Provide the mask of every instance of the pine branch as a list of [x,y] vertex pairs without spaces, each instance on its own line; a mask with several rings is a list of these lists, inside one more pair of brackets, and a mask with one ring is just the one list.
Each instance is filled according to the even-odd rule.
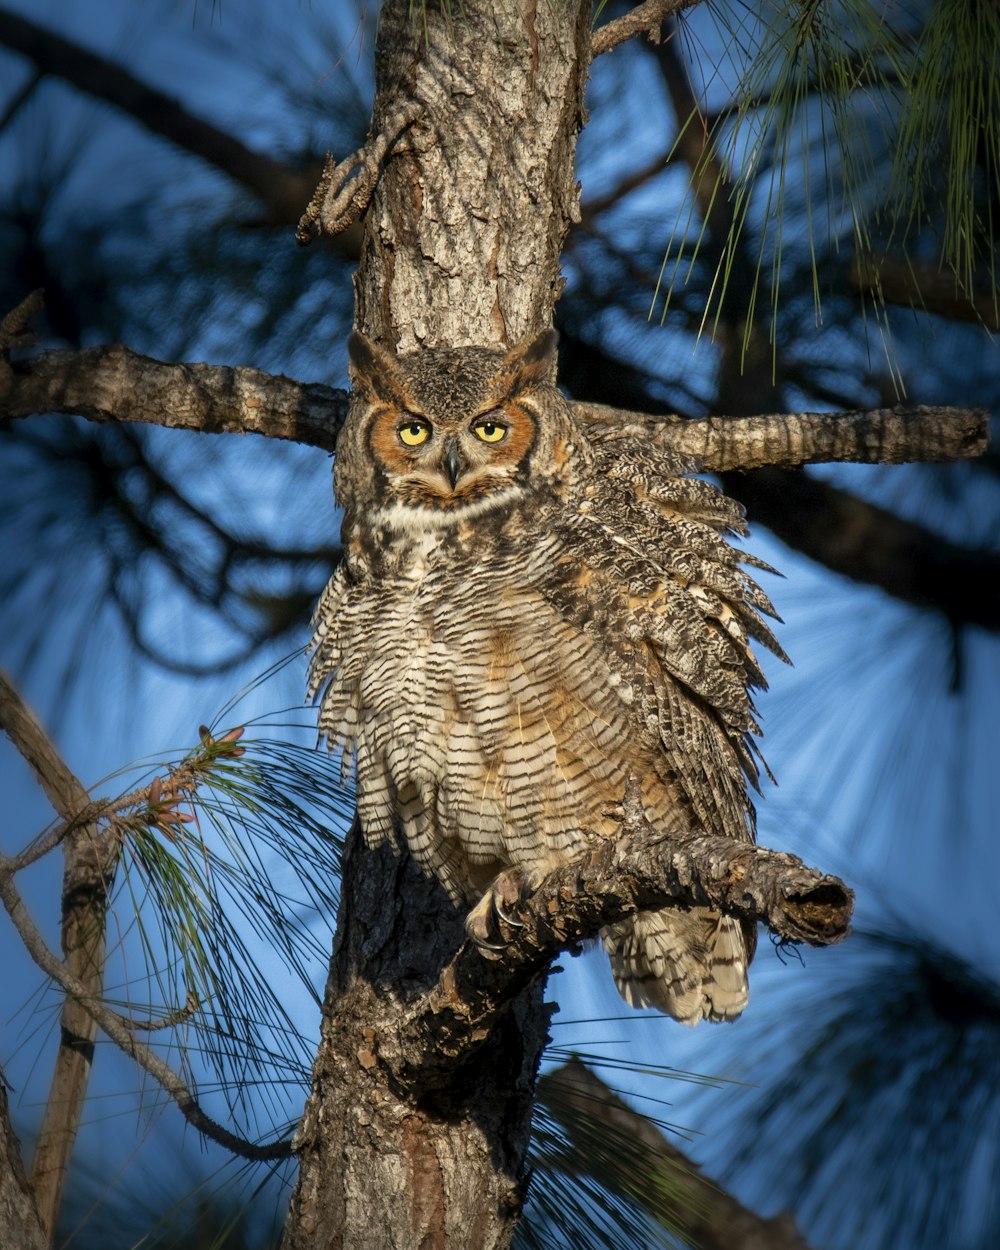
[[291,1152],[290,1144],[284,1140],[262,1145],[240,1138],[207,1116],[183,1079],[149,1047],[135,1037],[134,1026],[103,1004],[83,982],[71,973],[63,962],[49,949],[29,914],[6,866],[0,863],[0,898],[33,961],[64,990],[81,1009],[131,1058],[152,1077],[177,1104],[186,1120],[201,1133],[243,1158],[265,1160],[288,1157]]
[[696,1164],[666,1138],[651,1120],[633,1110],[577,1058],[559,1068],[538,1078],[538,1094],[550,1113],[566,1128],[570,1143],[564,1165],[578,1173],[586,1170],[593,1145],[587,1151],[573,1149],[575,1140],[581,1136],[590,1144],[608,1143],[598,1159],[601,1182],[607,1184],[609,1172],[612,1185],[626,1193],[655,1194],[662,1187],[664,1172],[668,1170],[670,1187],[681,1192],[677,1202],[684,1240],[700,1250],[810,1250],[788,1214],[764,1219],[704,1176]]
[[976,323],[993,332],[1000,331],[1000,309],[997,292],[986,288],[969,291],[963,288],[956,274],[935,266],[882,254],[855,257],[851,271],[851,280],[858,289],[869,293],[881,302],[920,308],[927,312],[955,321]]
[[157,361],[116,345],[73,352],[47,352],[0,369],[0,418],[14,419],[42,413],[74,413],[98,422],[126,421],[214,433],[252,433],[295,441],[332,451],[347,410],[347,394],[318,383],[304,384],[255,369]]
[[659,38],[661,24],[668,18],[700,2],[700,0],[646,0],[621,17],[613,20],[598,28],[594,33],[591,48],[591,57],[597,57],[637,35],[646,34],[654,41]]
[[[294,225],[308,202],[318,176],[318,167],[301,169],[252,150],[231,135],[187,111],[178,100],[150,86],[120,66],[19,15],[0,9],[0,43],[30,59],[41,73],[61,78],[81,91],[112,104],[152,132],[199,157],[251,191],[264,203],[274,224]],[[355,258],[360,240],[357,236],[351,241]]]
[[[48,947],[27,910],[14,883],[14,873],[38,857],[36,853],[10,858],[0,855],[0,897],[32,960],[67,993],[61,1017],[61,1040],[47,1106],[34,1157],[31,1181],[43,1226],[51,1231],[55,1226],[62,1190],[86,1095],[98,1026],[163,1087],[179,1106],[186,1119],[203,1134],[243,1157],[261,1159],[285,1158],[291,1151],[286,1141],[262,1146],[246,1141],[208,1118],[182,1078],[135,1036],[137,1023],[120,1016],[102,1003],[104,970],[106,907],[117,863],[119,840],[113,816],[132,806],[150,807],[163,825],[181,819],[175,808],[187,778],[197,778],[198,756],[161,781],[107,803],[95,805],[5,675],[0,671],[0,725],[30,766],[64,822],[45,844],[65,838],[66,854],[62,900],[62,942],[65,958],[61,961]],[[241,754],[238,728],[216,740],[206,731],[203,736],[205,759]],[[111,817],[107,831],[99,830],[98,816]]]
[[468,940],[444,969],[436,986],[407,1010],[394,1036],[372,1039],[372,1060],[386,1063],[396,1079],[427,1089],[448,1085],[456,1067],[486,1037],[511,1000],[548,967],[558,953],[597,935],[603,928],[639,911],[673,907],[705,906],[752,922],[759,921],[784,940],[822,946],[841,941],[848,933],[854,895],[841,880],[805,866],[797,857],[729,838],[699,832],[682,836],[664,834],[644,820],[638,787],[632,782],[624,799],[622,834],[597,845],[588,857],[556,870],[522,903],[513,905],[514,925],[498,920],[507,943],[499,956],[490,957]]

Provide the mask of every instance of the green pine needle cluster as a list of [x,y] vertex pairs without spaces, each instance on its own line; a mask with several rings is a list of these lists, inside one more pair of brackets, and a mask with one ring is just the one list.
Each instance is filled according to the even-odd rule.
[[817,320],[827,291],[831,261],[843,247],[852,248],[860,260],[890,248],[904,257],[928,259],[955,279],[956,291],[968,297],[985,286],[998,299],[997,226],[1000,213],[1000,8],[990,0],[940,0],[935,4],[888,5],[880,0],[807,0],[751,6],[734,0],[700,9],[711,15],[719,42],[739,64],[738,84],[729,103],[713,112],[701,106],[679,124],[678,143],[690,127],[705,126],[707,139],[700,165],[692,171],[693,196],[673,226],[653,300],[665,317],[677,283],[687,283],[697,262],[711,269],[702,328],[716,331],[724,300],[731,303],[727,316],[744,324],[746,337],[763,310],[773,345],[787,249],[808,250]]

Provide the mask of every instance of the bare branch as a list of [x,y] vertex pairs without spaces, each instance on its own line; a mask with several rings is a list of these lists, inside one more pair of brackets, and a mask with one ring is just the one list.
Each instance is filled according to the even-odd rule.
[[[117,841],[99,831],[96,822],[84,818],[91,806],[87,792],[62,759],[51,740],[6,676],[0,671],[0,725],[31,767],[55,810],[63,816],[66,834],[62,897],[61,937],[67,971],[91,995],[103,989],[106,902],[117,863]],[[66,998],[60,1015],[61,1035],[43,1121],[37,1138],[30,1181],[42,1224],[50,1233],[54,1229],[70,1157],[80,1122],[93,1060],[94,1024],[75,999]],[[11,880],[17,863],[0,859],[0,874]]]
[[594,32],[591,49],[592,58],[597,56],[640,34],[646,34],[655,41],[659,38],[660,28],[664,20],[696,4],[700,0],[646,0],[621,17],[611,21],[600,27]]
[[[127,421],[214,433],[256,433],[333,451],[350,402],[348,393],[319,383],[302,383],[254,369],[156,361],[116,345],[71,352],[44,353],[13,365],[0,382],[0,418],[19,418],[46,412],[76,413],[97,422]],[[784,414],[734,418],[687,419],[632,412],[603,405],[577,403],[576,413],[593,437],[629,423],[712,471],[828,461],[895,462],[962,458],[979,455],[986,445],[986,415],[980,410],[941,408],[879,409],[868,412]]]
[[213,433],[252,433],[294,441],[332,451],[347,410],[348,393],[317,383],[305,384],[254,369],[156,361],[119,346],[105,346],[73,352],[44,353],[0,371],[0,418],[21,418],[38,413],[74,413],[99,422],[126,421]]
[[980,455],[987,447],[988,415],[985,410],[935,407],[897,408],[847,412],[780,414],[695,419],[630,412],[600,404],[576,403],[576,415],[594,439],[633,424],[647,437],[696,461],[707,471],[748,470],[765,466],[789,466],[822,462],[901,463],[915,460],[932,461],[970,458]]
[[586,1139],[600,1149],[601,1178],[610,1175],[626,1193],[656,1194],[662,1187],[665,1168],[669,1173],[669,1188],[680,1193],[675,1214],[687,1242],[701,1250],[810,1250],[789,1214],[764,1219],[704,1176],[696,1164],[664,1136],[652,1121],[632,1109],[579,1060],[575,1059],[538,1079],[538,1093],[551,1114],[568,1129],[569,1146],[559,1165],[578,1172],[587,1168],[588,1156],[573,1149],[573,1142],[583,1128]]
[[32,769],[46,795],[56,812],[67,822],[74,821],[91,806],[87,791],[65,763],[38,720],[24,702],[19,693],[4,673],[0,670],[0,726]]
[[488,959],[473,942],[466,942],[442,973],[436,987],[410,1007],[395,1039],[381,1038],[377,1053],[399,1079],[419,1081],[425,1090],[438,1079],[447,1082],[454,1065],[486,1037],[509,1001],[546,968],[559,952],[597,935],[602,928],[638,911],[670,907],[706,906],[749,921],[761,921],[785,940],[820,945],[837,943],[847,935],[854,895],[842,881],[805,866],[797,857],[733,839],[701,833],[682,836],[664,834],[645,821],[635,786],[630,785],[622,834],[598,845],[587,858],[554,871],[516,911],[517,927],[504,928],[510,940],[498,959]]
[[0,897],[33,961],[65,991],[121,1049],[151,1076],[177,1104],[186,1120],[201,1133],[242,1157],[257,1160],[267,1160],[288,1157],[291,1152],[289,1142],[281,1141],[260,1145],[240,1138],[207,1116],[183,1079],[150,1048],[136,1038],[132,1029],[115,1013],[98,1000],[82,981],[73,975],[48,947],[26,909],[9,872],[0,870]]

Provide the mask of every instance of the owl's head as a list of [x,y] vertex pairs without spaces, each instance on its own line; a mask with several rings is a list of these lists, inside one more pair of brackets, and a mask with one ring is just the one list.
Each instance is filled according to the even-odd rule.
[[503,352],[471,347],[454,350],[427,350],[396,356],[355,332],[349,340],[350,373],[354,395],[350,416],[339,441],[336,487],[340,503],[373,511],[399,529],[444,527],[473,516],[512,505],[544,489],[557,489],[560,472],[571,460],[579,440],[566,405],[552,383],[556,336],[550,331]]

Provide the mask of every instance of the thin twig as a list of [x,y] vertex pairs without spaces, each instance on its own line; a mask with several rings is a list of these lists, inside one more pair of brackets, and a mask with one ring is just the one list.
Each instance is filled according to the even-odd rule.
[[0,898],[33,961],[71,996],[115,1043],[154,1079],[177,1104],[186,1120],[206,1136],[242,1157],[255,1160],[269,1160],[290,1157],[291,1149],[289,1141],[278,1141],[263,1145],[248,1141],[234,1134],[207,1116],[183,1079],[147,1046],[136,1038],[133,1032],[117,1014],[95,998],[83,983],[69,972],[63,962],[49,949],[30,916],[9,874],[0,873]]

